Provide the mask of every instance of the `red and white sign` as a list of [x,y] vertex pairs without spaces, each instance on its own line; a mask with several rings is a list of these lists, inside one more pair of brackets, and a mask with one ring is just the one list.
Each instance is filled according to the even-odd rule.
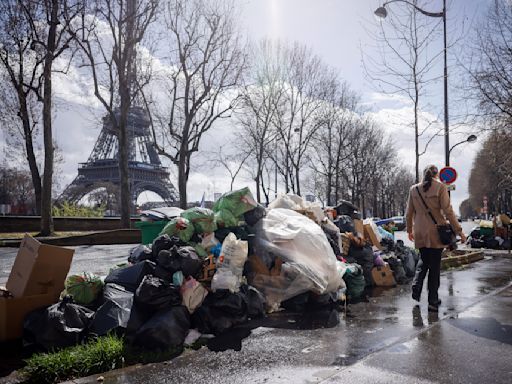
[[457,178],[457,171],[452,167],[445,167],[440,170],[439,174],[440,180],[446,184],[451,184],[455,182]]

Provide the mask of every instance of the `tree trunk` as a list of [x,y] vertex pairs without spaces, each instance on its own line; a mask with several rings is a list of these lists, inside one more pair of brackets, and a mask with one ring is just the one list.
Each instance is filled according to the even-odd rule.
[[187,178],[188,180],[187,173],[187,159],[185,143],[182,142],[179,155],[178,172],[178,184],[180,203],[180,208],[187,209]]
[[300,176],[299,169],[297,166],[295,174],[296,182],[296,194],[299,196],[301,196],[300,183]]
[[130,217],[132,209],[132,202],[130,190],[129,170],[128,163],[128,151],[127,122],[127,117],[129,109],[129,105],[127,106],[127,102],[123,96],[121,100],[119,124],[118,129],[119,151],[119,166],[120,184],[121,216],[121,224],[122,228],[130,228],[131,221]]
[[46,55],[44,62],[43,77],[44,84],[43,105],[43,126],[44,152],[44,169],[42,186],[41,205],[41,236],[49,236],[53,231],[52,206],[52,183],[53,175],[54,147],[52,131],[52,71],[53,57],[56,47],[56,38],[58,22],[58,14],[59,0],[52,0],[51,5],[49,27],[47,40]]
[[260,173],[258,169],[257,174],[255,179],[256,187],[256,194],[257,202],[260,203],[261,201],[260,183]]
[[42,188],[41,183],[41,176],[37,165],[37,161],[34,152],[33,142],[30,124],[30,120],[25,96],[23,94],[22,90],[18,95],[20,106],[20,112],[25,138],[25,146],[29,168],[30,170],[36,203],[36,214],[41,215]]

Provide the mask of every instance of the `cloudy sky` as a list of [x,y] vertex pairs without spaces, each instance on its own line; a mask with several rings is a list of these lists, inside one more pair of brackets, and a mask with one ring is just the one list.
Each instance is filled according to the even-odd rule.
[[[360,92],[363,103],[392,137],[400,160],[414,169],[414,133],[405,126],[413,117],[412,106],[406,99],[380,92],[365,76],[362,66],[362,52],[371,55],[375,50],[375,42],[368,33],[377,27],[373,12],[382,2],[378,0],[234,0],[240,8],[240,26],[252,41],[264,38],[298,41],[311,47],[325,62],[339,71],[340,77],[348,81],[354,90]],[[55,137],[61,150],[64,161],[59,172],[60,184],[62,188],[75,177],[78,164],[86,161],[100,131],[99,119],[101,108],[93,96],[91,79],[73,68],[67,78],[57,80],[55,89],[59,100],[55,114]],[[450,115],[457,116],[463,113],[459,109],[464,99],[457,88],[461,72],[457,62],[463,55],[468,40],[491,0],[448,0],[448,30],[451,42],[450,51]],[[190,176],[189,185],[190,200],[199,200],[204,193],[211,199],[214,192],[224,192],[230,183],[226,171],[201,161]],[[475,154],[479,147],[479,143],[460,146],[452,152],[452,164],[459,172],[456,191],[452,195],[455,208],[467,195],[467,178]],[[425,120],[434,121],[431,132],[442,126],[443,100],[442,82],[438,82],[429,89],[428,110],[421,111]],[[205,141],[204,150],[213,151],[236,136],[236,129],[227,125],[211,131]],[[422,161],[422,165],[433,163],[442,166],[444,162],[444,137],[434,139]],[[461,141],[474,130],[470,127],[462,127],[450,136],[452,144]],[[423,2],[427,10],[435,12],[442,10],[442,0]],[[248,177],[243,175],[237,181],[236,186],[252,185]],[[432,66],[432,72],[442,74],[442,63],[440,60]],[[389,6],[390,13],[408,5],[398,2]],[[432,45],[432,50],[440,50],[443,44],[440,39]],[[141,199],[153,199],[152,193],[146,193]]]

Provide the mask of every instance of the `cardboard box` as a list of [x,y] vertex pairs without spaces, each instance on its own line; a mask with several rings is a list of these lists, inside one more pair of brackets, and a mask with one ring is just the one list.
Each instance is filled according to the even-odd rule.
[[54,293],[49,293],[41,295],[28,296],[17,298],[6,298],[0,297],[0,341],[13,340],[22,337],[23,331],[23,323],[25,316],[34,310],[45,307],[55,303],[57,300]]
[[74,250],[50,245],[43,244],[26,234],[22,241],[17,255],[6,285],[6,289],[12,293],[15,298],[44,294],[54,292],[57,297],[64,288],[64,283],[70,268]]
[[383,248],[380,243],[380,241],[374,231],[371,225],[369,224],[364,224],[364,237],[369,240],[372,244],[374,246],[380,250],[384,249]]
[[385,265],[381,267],[382,266],[377,266],[372,269],[371,273],[376,286],[383,287],[389,287],[396,286],[396,282],[394,278],[393,273],[388,263],[385,263]]
[[60,294],[64,287],[64,283],[71,265],[74,250],[60,247],[43,244],[27,234],[21,244],[5,288],[15,297],[9,298],[0,297],[0,341],[16,339],[22,336],[24,318],[27,314],[36,309],[48,306],[57,302]]

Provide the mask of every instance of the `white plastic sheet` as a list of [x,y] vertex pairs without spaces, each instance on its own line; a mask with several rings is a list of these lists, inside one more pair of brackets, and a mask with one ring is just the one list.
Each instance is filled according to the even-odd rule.
[[284,262],[281,274],[277,276],[257,275],[251,284],[264,293],[271,308],[276,309],[282,301],[307,291],[311,291],[320,294],[337,291],[342,284],[341,277],[337,269],[336,258],[328,241],[321,227],[303,215],[292,210],[281,208],[277,208],[269,211],[266,217],[259,222],[256,231],[256,253],[268,266],[277,256]]

